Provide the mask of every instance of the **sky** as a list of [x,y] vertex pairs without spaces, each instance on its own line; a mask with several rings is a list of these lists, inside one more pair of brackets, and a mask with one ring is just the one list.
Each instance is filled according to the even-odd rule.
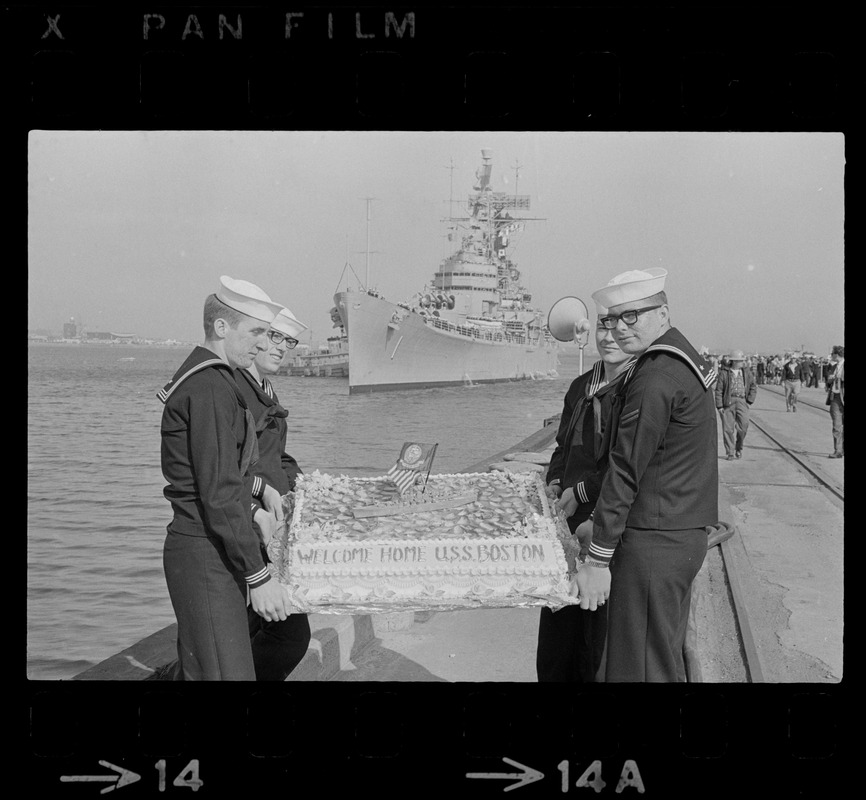
[[493,189],[530,195],[532,218],[508,249],[536,306],[545,312],[563,295],[579,296],[595,316],[591,293],[623,271],[657,266],[669,270],[666,285],[672,322],[698,349],[774,353],[803,348],[823,355],[844,339],[845,137],[840,133],[565,132],[157,131],[32,131],[28,149],[28,328],[59,332],[71,317],[89,329],[192,342],[202,342],[201,312],[206,295],[217,291],[221,274],[254,282],[311,328],[309,339],[316,344],[335,334],[329,315],[335,290],[366,281],[392,302],[408,299],[424,286],[450,251],[445,218],[461,212],[485,148],[493,150]]

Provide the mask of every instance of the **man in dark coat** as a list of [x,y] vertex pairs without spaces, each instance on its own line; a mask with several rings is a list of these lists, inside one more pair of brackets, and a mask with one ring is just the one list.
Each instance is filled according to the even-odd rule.
[[[608,426],[615,389],[621,376],[633,359],[618,347],[611,332],[597,323],[595,330],[595,341],[600,357],[590,370],[574,379],[566,393],[556,441],[557,445],[551,457],[546,478],[551,491],[558,499],[557,506],[565,515],[569,530],[573,533],[579,524],[588,519],[594,507],[607,465]],[[593,612],[576,606],[564,606],[555,612],[545,606],[540,611],[536,668],[539,682],[595,682],[602,662],[606,635],[606,615],[603,609]],[[607,309],[598,307],[598,315],[605,316]]]
[[[265,348],[269,326],[279,309],[258,286],[222,276],[218,292],[206,298],[204,310],[205,343],[195,349],[158,396],[164,404],[161,427],[161,464],[167,484],[163,492],[173,508],[173,520],[168,524],[163,556],[166,582],[178,625],[176,680],[256,680],[248,626],[247,603],[266,620],[284,620],[293,609],[287,587],[270,578],[253,525],[254,507],[250,466],[257,460],[256,426],[236,383],[234,369],[250,367],[256,354]],[[272,534],[282,513],[278,494],[272,489],[261,493],[267,509],[258,509],[256,521]]]
[[781,368],[781,376],[784,387],[786,403],[786,411],[795,413],[797,409],[797,402],[802,384],[804,370],[796,353],[789,355],[782,363]]
[[682,649],[688,617],[691,586],[707,552],[707,529],[718,522],[717,424],[712,390],[717,375],[679,331],[672,327],[664,286],[667,272],[659,268],[622,273],[592,297],[610,310],[601,323],[612,330],[621,350],[639,357],[624,378],[611,423],[613,429],[608,467],[591,522],[583,523],[576,532],[581,537],[591,528],[590,552],[575,580],[582,608],[595,609],[609,598],[606,682],[673,682],[686,680]]
[[829,407],[831,418],[834,449],[828,458],[844,458],[844,346],[838,345],[832,348],[831,359],[832,368],[828,375],[826,386],[827,390],[827,398],[826,402]]
[[[260,458],[254,467],[254,494],[262,486],[272,486],[281,497],[294,490],[296,476],[302,472],[295,459],[286,452],[288,412],[280,403],[268,376],[277,373],[287,352],[298,344],[298,337],[306,327],[296,319],[288,308],[283,308],[274,319],[268,333],[269,347],[258,354],[249,368],[235,371],[238,385],[255,419]],[[268,621],[249,608],[248,613],[256,675],[258,681],[283,681],[301,661],[307,650],[312,635],[307,614],[291,614],[284,620]],[[268,560],[266,546],[268,542],[263,540],[263,557]]]
[[810,368],[811,372],[810,387],[816,388],[820,387],[822,374],[821,360],[817,357],[812,357],[810,361]]
[[754,402],[756,395],[756,384],[749,368],[745,366],[745,358],[743,352],[738,350],[731,353],[727,364],[720,368],[714,394],[716,407],[719,411],[722,420],[723,438],[727,460],[741,458],[745,439],[749,425],[749,406]]

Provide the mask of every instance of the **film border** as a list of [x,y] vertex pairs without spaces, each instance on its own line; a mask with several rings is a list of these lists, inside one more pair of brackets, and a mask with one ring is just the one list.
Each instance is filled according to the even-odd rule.
[[[654,130],[842,130],[854,146],[854,51],[847,41],[849,22],[827,11],[796,16],[792,10],[565,7],[474,7],[300,5],[275,8],[234,4],[223,8],[138,6],[110,10],[90,6],[6,7],[3,26],[7,105],[13,112],[4,132],[12,154],[14,255],[26,265],[26,134],[31,129],[119,129]],[[647,795],[727,795],[741,787],[780,795],[829,793],[842,786],[851,749],[842,727],[851,719],[846,680],[836,685],[586,687],[574,693],[547,686],[473,684],[190,687],[149,683],[27,683],[27,767],[47,789],[63,775],[93,774],[99,760],[142,772],[138,785],[122,788],[141,797],[163,767],[171,791],[191,787],[193,761],[200,762],[203,786],[242,791],[253,784],[277,791],[296,784],[301,761],[306,783],[344,792],[372,787],[385,797],[425,788],[439,794],[467,787],[476,794],[503,792],[507,779],[469,780],[467,774],[516,774],[521,770],[503,759],[545,772],[546,779],[522,793],[562,792],[558,780],[570,768],[570,792],[582,773],[598,760],[607,793],[612,794],[628,760],[638,764]],[[502,75],[502,89],[492,99],[483,88],[490,73]]]

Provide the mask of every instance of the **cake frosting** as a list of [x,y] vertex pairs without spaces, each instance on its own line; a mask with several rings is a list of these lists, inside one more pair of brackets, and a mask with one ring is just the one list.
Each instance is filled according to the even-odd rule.
[[289,586],[296,598],[320,611],[455,608],[478,606],[562,605],[575,602],[568,594],[569,574],[562,541],[569,533],[551,510],[542,481],[537,474],[501,472],[430,475],[425,487],[413,486],[402,496],[388,478],[357,478],[316,473],[298,476],[293,502],[286,506],[291,521],[268,547],[276,578]]

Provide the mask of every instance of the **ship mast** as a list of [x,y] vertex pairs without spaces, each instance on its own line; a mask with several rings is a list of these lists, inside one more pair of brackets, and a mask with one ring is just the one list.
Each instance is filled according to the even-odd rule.
[[369,277],[370,238],[371,205],[373,198],[367,196],[366,201],[366,233],[365,278],[365,289],[369,290],[370,286]]
[[450,177],[449,200],[449,217],[453,217],[453,174],[455,167],[453,160],[453,158],[449,158],[450,165],[443,168],[450,170]]
[[371,197],[366,198],[366,239],[365,260],[365,280],[364,291],[370,290],[370,257],[371,253],[377,253],[381,251],[370,251],[370,233],[371,215],[372,201],[377,198]]

